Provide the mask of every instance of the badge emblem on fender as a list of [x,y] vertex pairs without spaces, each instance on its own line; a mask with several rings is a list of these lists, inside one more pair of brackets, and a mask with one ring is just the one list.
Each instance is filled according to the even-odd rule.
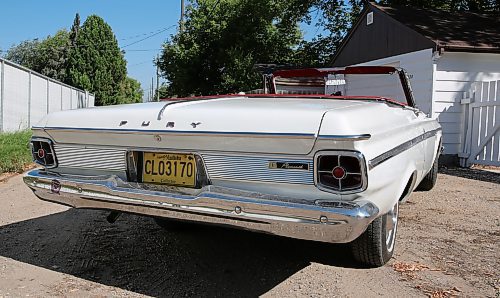
[[309,171],[309,164],[307,163],[293,162],[270,161],[268,164],[268,168],[270,169],[274,169],[293,170],[302,170]]

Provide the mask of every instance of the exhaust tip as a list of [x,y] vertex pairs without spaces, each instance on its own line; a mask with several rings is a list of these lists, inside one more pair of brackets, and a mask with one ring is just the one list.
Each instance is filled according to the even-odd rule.
[[109,215],[106,218],[107,222],[111,224],[115,223],[122,213],[123,212],[115,211],[111,211]]

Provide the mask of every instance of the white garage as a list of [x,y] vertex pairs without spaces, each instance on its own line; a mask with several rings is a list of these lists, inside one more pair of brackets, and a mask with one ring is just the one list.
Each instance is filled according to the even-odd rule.
[[464,166],[474,163],[500,166],[500,29],[500,17],[493,15],[467,12],[451,13],[435,10],[424,10],[407,7],[391,8],[369,3],[365,7],[355,25],[344,39],[332,63],[336,67],[354,65],[389,65],[405,68],[410,75],[415,99],[420,109],[439,120],[443,128],[444,158],[449,162],[459,162]]

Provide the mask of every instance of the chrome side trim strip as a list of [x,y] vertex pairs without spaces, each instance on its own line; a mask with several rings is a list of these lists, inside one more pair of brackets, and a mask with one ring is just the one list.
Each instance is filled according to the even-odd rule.
[[442,129],[440,128],[434,130],[426,132],[389,150],[385,152],[374,158],[368,162],[369,168],[370,170],[393,157],[409,149],[423,141],[436,135]]
[[[140,133],[141,134],[156,134],[161,133],[169,135],[184,136],[189,136],[204,135],[226,137],[243,137],[286,138],[313,139],[316,135],[313,133],[275,133],[243,132],[226,132],[204,131],[192,131],[170,130],[161,130],[139,129],[131,129],[87,128],[52,127],[45,127],[44,130],[76,131],[83,132],[115,133],[134,134]],[[33,127],[33,129],[37,129],[39,127]]]
[[352,141],[363,140],[367,140],[371,138],[371,135],[369,134],[361,134],[357,135],[319,135],[318,138],[320,140],[325,140],[344,141]]

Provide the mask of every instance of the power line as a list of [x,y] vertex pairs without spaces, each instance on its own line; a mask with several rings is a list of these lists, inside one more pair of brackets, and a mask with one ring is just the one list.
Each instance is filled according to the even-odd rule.
[[131,45],[133,45],[141,42],[155,36],[164,32],[170,29],[175,27],[177,25],[173,25],[168,27],[167,27],[162,30],[148,36],[139,40],[126,45],[121,47],[121,49],[123,49]]
[[154,61],[150,60],[146,60],[148,61],[145,61],[133,64],[132,65],[128,65],[128,67],[132,67],[145,64],[147,63],[151,63]]
[[[114,43],[114,42],[118,43],[118,40],[117,40],[103,41],[97,44],[91,41],[89,42],[92,44],[82,45],[72,45],[70,44],[63,46],[56,47],[48,45],[42,45],[43,40],[35,39],[28,41],[33,41],[37,44],[35,46],[37,50],[54,50],[61,51],[66,50],[71,48],[82,47],[97,47],[104,44]],[[119,40],[128,40],[149,34],[148,36],[137,41],[128,44],[119,48],[122,49],[131,45],[136,44],[153,37],[162,33],[176,26],[177,25],[171,25],[173,26],[166,27],[156,31],[151,31],[151,32],[129,37],[123,38]],[[148,49],[147,51],[158,51],[162,49]],[[18,44],[10,48],[12,48],[20,45],[23,41]],[[128,50],[131,51],[145,51],[143,50],[139,50]],[[8,49],[3,52],[8,52]]]
[[132,39],[137,38],[148,35],[153,34],[154,34],[161,31],[169,27],[164,27],[166,28],[163,28],[156,30],[145,33],[140,34],[123,38],[119,39],[119,41],[123,41]]

